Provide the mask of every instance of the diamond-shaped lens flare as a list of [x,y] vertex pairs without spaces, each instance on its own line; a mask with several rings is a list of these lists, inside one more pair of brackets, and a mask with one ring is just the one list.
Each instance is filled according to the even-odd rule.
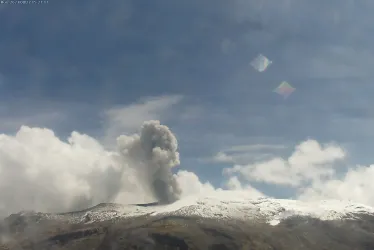
[[284,97],[285,99],[291,95],[296,89],[291,86],[288,82],[284,81],[275,89],[274,88],[274,92]]
[[266,57],[261,54],[260,54],[250,63],[252,67],[256,69],[257,71],[261,72],[265,71],[270,64],[272,64],[272,61],[271,61]]

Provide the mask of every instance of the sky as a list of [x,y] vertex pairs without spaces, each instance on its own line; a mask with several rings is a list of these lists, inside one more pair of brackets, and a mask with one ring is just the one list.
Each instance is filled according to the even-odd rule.
[[[87,176],[100,168],[103,172],[94,178],[102,185],[108,185],[116,175],[109,166],[121,165],[122,177],[135,172],[142,159],[121,153],[117,136],[126,135],[127,141],[136,141],[144,129],[143,122],[157,119],[152,133],[163,133],[177,140],[177,151],[161,147],[168,160],[160,162],[160,169],[169,168],[184,195],[224,189],[243,190],[257,196],[299,199],[346,199],[374,206],[373,190],[374,160],[372,153],[374,134],[373,68],[374,60],[373,0],[330,0],[224,0],[188,1],[100,0],[60,1],[51,0],[43,4],[0,4],[0,196],[14,205],[0,204],[3,213],[26,209],[53,211],[59,207],[67,210],[77,208],[75,201],[68,192],[92,202],[138,202],[136,192],[144,194],[150,191],[135,188],[127,178],[122,178],[117,192],[97,195],[97,190]],[[262,73],[255,69],[251,63],[260,53],[273,62]],[[273,91],[284,80],[296,89],[287,99]],[[121,154],[122,163],[112,163],[115,154]],[[34,190],[34,201],[27,200],[30,190]],[[153,200],[150,194],[139,202]],[[65,197],[59,204],[54,197]],[[71,183],[68,189],[63,183]]]

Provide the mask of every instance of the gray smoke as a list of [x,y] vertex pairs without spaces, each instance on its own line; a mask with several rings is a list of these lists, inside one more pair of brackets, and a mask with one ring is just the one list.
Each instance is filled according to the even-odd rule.
[[176,138],[167,126],[161,125],[159,121],[150,121],[144,122],[140,130],[140,133],[130,136],[123,135],[117,138],[118,149],[125,162],[129,163],[131,168],[135,168],[138,175],[138,180],[150,190],[160,203],[171,203],[180,198],[181,190],[175,178],[172,173],[171,169],[180,164],[179,155],[177,151],[178,144]]

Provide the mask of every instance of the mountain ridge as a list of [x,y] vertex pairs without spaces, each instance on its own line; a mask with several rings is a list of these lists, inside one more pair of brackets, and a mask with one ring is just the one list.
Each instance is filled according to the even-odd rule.
[[266,220],[270,225],[275,225],[283,219],[294,216],[307,216],[324,220],[347,219],[354,219],[356,215],[363,214],[374,215],[374,208],[369,206],[353,202],[338,200],[325,200],[308,202],[296,200],[267,198],[263,197],[259,198],[252,198],[247,194],[240,192],[223,191],[206,195],[194,196],[189,196],[167,205],[162,205],[156,202],[137,204],[101,203],[97,205],[83,210],[61,213],[20,212],[18,215],[27,214],[37,214],[49,218],[58,219],[62,219],[77,223],[84,221],[97,222],[104,221],[109,219],[127,217],[134,217],[149,214],[150,216],[161,215],[196,216],[220,219],[255,220]]
[[[168,205],[161,205],[157,203],[133,204],[102,203],[84,210],[58,214],[31,212],[13,214],[5,219],[1,225],[0,250],[7,249],[42,250],[51,248],[68,250],[79,249],[115,250],[120,249],[167,249],[226,250],[242,249],[261,250],[265,249],[278,250],[318,250],[322,249],[337,250],[374,250],[374,208],[353,202],[330,200],[307,202],[292,200],[265,198],[251,198],[248,194],[228,191],[219,193],[196,196],[190,196]],[[9,239],[4,244],[4,239]],[[22,245],[20,249],[18,242]]]

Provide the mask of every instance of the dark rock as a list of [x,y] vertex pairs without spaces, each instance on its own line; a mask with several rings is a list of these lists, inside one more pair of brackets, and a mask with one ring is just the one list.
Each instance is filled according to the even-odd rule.
[[374,250],[374,217],[369,215],[357,215],[355,220],[322,221],[308,217],[297,216],[291,217],[276,226],[250,221],[220,221],[216,219],[176,216],[151,216],[145,215],[134,218],[120,219],[116,221],[92,222],[90,224],[48,220],[40,223],[41,216],[19,214],[8,217],[1,225],[0,250],[7,249],[37,250],[52,249],[76,250],[81,249],[110,250],[139,249],[220,250],[234,250],[241,249],[260,250],[264,249],[273,250],[319,250],[323,249],[334,250]]

